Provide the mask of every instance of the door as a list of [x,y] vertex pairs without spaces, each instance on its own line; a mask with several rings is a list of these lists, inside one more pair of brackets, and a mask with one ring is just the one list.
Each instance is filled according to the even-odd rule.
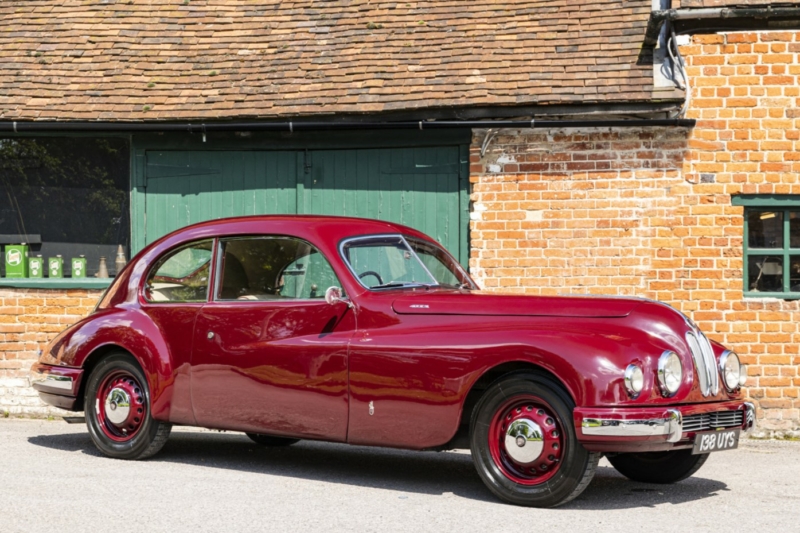
[[298,150],[251,151],[147,150],[144,168],[144,232],[134,231],[135,246],[139,248],[178,228],[197,222],[224,217],[260,214],[318,214],[372,218],[405,224],[432,236],[441,243],[465,265],[467,260],[468,196],[466,148],[458,145],[440,146]]
[[297,153],[289,151],[148,151],[146,170],[145,219],[145,244],[149,244],[167,233],[194,223],[225,217],[265,214],[296,214],[296,173]]
[[378,219],[410,226],[436,239],[457,258],[465,257],[466,243],[462,240],[467,236],[462,225],[466,224],[468,213],[462,210],[459,193],[465,184],[460,181],[459,146],[444,147],[423,147],[335,150],[319,150],[308,153],[301,180],[305,189],[299,200],[303,214],[342,215]]
[[197,315],[207,300],[210,266],[212,257],[213,239],[204,239],[168,251],[156,262],[147,275],[142,310],[157,326],[163,337],[172,360],[174,375],[172,402],[169,408],[170,422],[191,425],[196,423],[191,404],[190,377],[189,373],[195,322]]
[[348,409],[347,380],[347,348],[356,323],[353,313],[344,303],[329,304],[324,300],[325,288],[340,284],[327,260],[310,243],[286,236],[261,236],[220,240],[217,263],[219,267],[213,301],[204,306],[197,317],[191,367],[192,401],[198,425],[273,435],[341,441],[346,440]]

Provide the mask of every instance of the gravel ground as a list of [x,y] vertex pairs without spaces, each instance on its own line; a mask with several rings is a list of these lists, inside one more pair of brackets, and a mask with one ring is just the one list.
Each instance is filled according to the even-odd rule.
[[84,425],[69,425],[64,422],[0,419],[0,532],[167,531],[171,532],[326,531],[391,532],[536,531],[546,526],[550,530],[576,532],[656,529],[659,533],[675,531],[796,531],[800,522],[800,442],[742,440],[739,450],[715,453],[693,478],[668,487],[626,481],[604,459],[590,487],[576,500],[563,507],[550,510],[521,508],[500,503],[482,486],[467,452],[412,452],[303,441],[287,449],[266,449],[253,444],[243,434],[176,428],[162,452],[146,462],[129,462],[105,458],[94,449]]

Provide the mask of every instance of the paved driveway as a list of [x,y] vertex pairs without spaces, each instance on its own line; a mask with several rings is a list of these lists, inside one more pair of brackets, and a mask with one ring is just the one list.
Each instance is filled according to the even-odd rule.
[[265,449],[251,443],[243,434],[176,429],[161,454],[143,463],[106,459],[95,450],[83,425],[69,425],[61,421],[0,420],[0,532],[203,531],[225,532],[254,531],[460,532],[603,531],[771,531],[797,531],[800,523],[800,442],[743,441],[740,450],[714,454],[694,478],[669,487],[630,482],[618,475],[604,459],[592,484],[582,496],[566,506],[551,510],[528,509],[501,504],[483,487],[466,452],[423,453],[308,442],[282,449]]

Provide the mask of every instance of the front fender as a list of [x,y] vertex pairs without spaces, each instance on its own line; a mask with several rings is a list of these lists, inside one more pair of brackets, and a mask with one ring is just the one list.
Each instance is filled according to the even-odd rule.
[[631,328],[626,318],[600,319],[579,319],[571,321],[548,319],[522,319],[515,317],[484,324],[475,323],[469,331],[460,331],[459,338],[465,345],[474,347],[474,361],[480,363],[471,376],[470,387],[502,365],[529,364],[545,370],[561,383],[577,406],[618,405],[632,401],[624,387],[624,370],[629,363],[637,361],[645,367],[658,350],[648,345],[652,340]]
[[137,309],[117,307],[98,311],[70,327],[55,338],[44,352],[40,361],[46,364],[83,368],[96,362],[92,356],[113,348],[119,348],[128,352],[137,360],[145,374],[151,394],[151,415],[158,420],[169,420],[172,401],[174,374],[173,360],[168,346],[161,331],[146,314]]

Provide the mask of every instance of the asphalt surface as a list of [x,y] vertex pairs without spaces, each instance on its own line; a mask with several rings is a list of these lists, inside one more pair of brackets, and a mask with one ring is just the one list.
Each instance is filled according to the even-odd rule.
[[467,452],[413,452],[303,441],[287,449],[260,448],[242,434],[176,428],[162,452],[148,461],[132,462],[108,459],[94,449],[84,425],[69,425],[64,422],[0,419],[0,532],[50,532],[132,531],[155,532],[340,531],[375,532],[554,531],[579,532],[655,530],[660,533],[675,531],[800,531],[800,443],[743,440],[738,450],[715,453],[692,479],[667,487],[626,481],[603,459],[594,480],[580,498],[561,508],[544,510],[515,507],[498,502],[480,482]]

